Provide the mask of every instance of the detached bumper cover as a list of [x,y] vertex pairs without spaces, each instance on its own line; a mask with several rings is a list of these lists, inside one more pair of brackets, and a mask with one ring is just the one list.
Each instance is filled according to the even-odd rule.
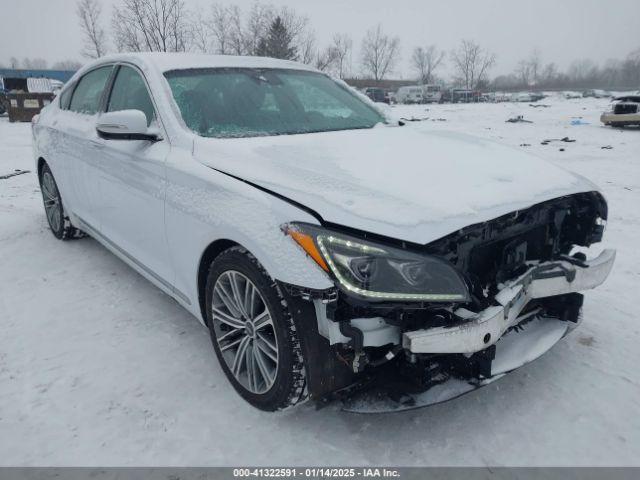
[[405,332],[402,339],[403,347],[414,353],[473,353],[483,350],[497,342],[508,329],[521,321],[520,314],[527,304],[533,299],[578,292],[594,288],[602,284],[609,274],[615,260],[615,250],[606,249],[595,259],[578,264],[562,260],[542,263],[531,267],[528,271],[519,277],[506,283],[494,299],[498,304],[475,314],[461,307],[454,312],[461,322],[455,326]]

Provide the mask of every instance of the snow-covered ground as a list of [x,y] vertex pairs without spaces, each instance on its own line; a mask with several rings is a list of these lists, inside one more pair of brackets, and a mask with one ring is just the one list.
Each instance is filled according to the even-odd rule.
[[[604,244],[618,248],[618,260],[607,283],[587,295],[582,326],[541,358],[493,384],[448,403],[399,414],[363,415],[343,413],[336,404],[317,412],[310,403],[285,413],[269,414],[255,410],[237,396],[218,367],[205,327],[92,239],[58,242],[48,231],[35,174],[31,173],[0,180],[0,465],[277,465],[288,464],[489,465],[640,465],[640,265],[640,130],[616,130],[599,125],[598,117],[609,101],[592,99],[565,100],[554,98],[541,101],[550,108],[533,108],[526,104],[488,104],[393,107],[393,115],[427,119],[404,127],[462,131],[532,152],[591,179],[603,187],[611,211]],[[32,169],[29,124],[10,124],[6,117],[0,118],[0,176],[18,169]],[[416,151],[415,162],[429,161],[429,151]],[[506,119],[519,115],[534,123],[505,123]],[[541,146],[543,139],[575,138],[573,143],[557,141]],[[586,125],[571,125],[579,116]]]

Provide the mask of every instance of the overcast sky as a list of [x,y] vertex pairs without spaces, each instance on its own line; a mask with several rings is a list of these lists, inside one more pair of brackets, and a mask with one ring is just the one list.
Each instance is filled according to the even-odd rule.
[[[498,55],[493,75],[511,72],[519,60],[538,47],[544,62],[553,61],[563,70],[574,59],[589,58],[600,64],[610,58],[622,58],[640,45],[640,0],[331,0],[274,0],[268,3],[293,7],[299,13],[309,17],[320,44],[328,42],[334,33],[349,33],[354,41],[354,65],[356,69],[361,39],[368,28],[380,22],[386,32],[401,37],[402,58],[395,76],[412,77],[409,59],[413,47],[433,43],[448,51],[456,46],[462,38],[473,39]],[[0,64],[8,65],[10,57],[40,57],[52,62],[67,59],[81,59],[81,34],[75,14],[75,0],[3,0],[1,9],[0,38]],[[108,28],[112,5],[120,0],[102,0],[104,23]],[[184,0],[187,6],[194,9],[202,9],[212,2],[208,0]],[[247,9],[254,0],[236,0],[222,4],[235,3]]]

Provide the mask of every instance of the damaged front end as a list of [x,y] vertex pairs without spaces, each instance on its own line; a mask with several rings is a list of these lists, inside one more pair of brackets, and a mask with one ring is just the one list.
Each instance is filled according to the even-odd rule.
[[598,192],[589,192],[559,198],[479,224],[470,226],[423,246],[414,245],[338,228],[296,224],[285,226],[285,230],[335,281],[337,288],[325,291],[312,291],[289,285],[282,285],[293,311],[307,359],[308,388],[311,397],[320,400],[342,397],[349,411],[383,411],[410,408],[444,401],[486,384],[542,355],[579,322],[583,298],[579,292],[599,286],[607,277],[615,260],[615,250],[605,250],[593,260],[574,250],[601,241],[607,216],[607,204]]

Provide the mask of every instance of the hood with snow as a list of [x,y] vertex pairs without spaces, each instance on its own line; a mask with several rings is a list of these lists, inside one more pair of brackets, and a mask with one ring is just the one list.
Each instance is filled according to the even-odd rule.
[[518,150],[458,133],[428,131],[410,126],[394,128],[380,126],[373,129],[262,137],[223,139],[197,137],[194,146],[195,157],[207,166],[266,188],[312,209],[328,222],[419,244],[428,243],[464,227],[489,220],[552,199],[571,194],[598,190],[591,182],[536,157]]

